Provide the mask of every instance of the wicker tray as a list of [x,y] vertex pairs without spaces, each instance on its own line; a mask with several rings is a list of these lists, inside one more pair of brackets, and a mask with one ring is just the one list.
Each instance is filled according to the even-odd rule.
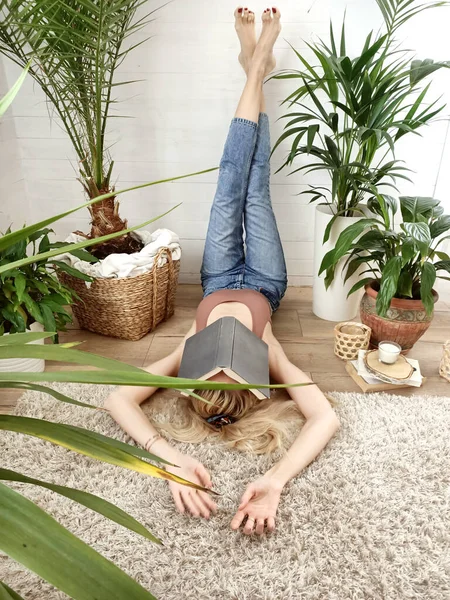
[[[180,260],[173,261],[170,249],[162,248],[156,256],[153,268],[150,272],[138,276],[117,279],[107,278],[97,278],[88,289],[83,281],[60,271],[58,276],[62,282],[75,290],[81,300],[73,305],[73,311],[81,328],[104,335],[129,340],[138,340],[154,329],[161,322],[166,320],[173,315],[180,264]],[[167,262],[158,268],[158,260],[163,255],[167,255]]]
[[404,356],[400,355],[396,363],[392,364],[385,364],[380,362],[378,358],[378,350],[373,350],[366,353],[364,357],[364,363],[367,370],[373,375],[379,379],[387,383],[404,383],[410,379],[414,372],[414,369]]

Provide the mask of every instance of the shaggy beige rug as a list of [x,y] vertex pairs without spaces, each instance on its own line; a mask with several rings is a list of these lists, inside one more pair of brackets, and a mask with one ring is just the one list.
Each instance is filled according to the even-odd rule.
[[[2,434],[0,441],[1,465],[25,474],[97,493],[133,514],[166,544],[161,548],[52,492],[19,484],[14,485],[84,540],[126,571],[161,600],[335,600],[408,599],[443,600],[450,597],[450,398],[424,397],[405,398],[386,395],[336,394],[342,428],[318,459],[284,491],[278,517],[278,530],[270,536],[250,538],[230,530],[229,524],[246,483],[265,471],[275,457],[256,457],[229,451],[210,443],[199,446],[180,445],[181,450],[197,456],[211,470],[215,487],[222,495],[219,514],[209,522],[176,514],[166,482],[94,461],[39,440],[13,434]],[[16,413],[88,427],[127,440],[108,415],[64,404],[37,393],[26,393],[19,402]],[[26,599],[52,600],[66,597],[5,556],[0,556],[0,577]],[[86,402],[100,404],[110,388],[60,384],[57,389]],[[156,402],[164,420],[175,414],[176,406],[170,392]]]

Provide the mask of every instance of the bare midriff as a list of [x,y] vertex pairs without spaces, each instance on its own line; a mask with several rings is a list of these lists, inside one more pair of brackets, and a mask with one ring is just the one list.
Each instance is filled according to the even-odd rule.
[[221,290],[210,295],[203,299],[197,310],[196,319],[196,330],[197,332],[219,319],[227,316],[231,316],[236,318],[262,339],[266,324],[271,321],[271,314],[270,305],[264,295],[254,290],[244,289],[238,289],[236,290]]

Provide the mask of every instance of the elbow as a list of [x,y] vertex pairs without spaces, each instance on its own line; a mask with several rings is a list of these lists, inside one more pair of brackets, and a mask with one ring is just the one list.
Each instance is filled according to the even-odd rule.
[[116,392],[111,394],[104,402],[104,409],[112,415],[116,414],[120,411],[123,410],[124,406],[128,404],[129,399],[121,395]]
[[331,424],[331,426],[333,430],[333,434],[337,432],[340,428],[341,427],[341,423],[337,415],[333,412],[330,418]]

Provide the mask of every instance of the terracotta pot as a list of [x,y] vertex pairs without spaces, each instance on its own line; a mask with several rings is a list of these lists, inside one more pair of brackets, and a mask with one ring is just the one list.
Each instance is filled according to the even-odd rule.
[[[416,300],[393,298],[385,318],[376,314],[376,299],[379,292],[373,287],[378,282],[373,282],[365,285],[365,293],[361,301],[360,309],[361,313],[361,321],[372,329],[372,333],[370,343],[371,347],[377,347],[379,342],[385,340],[397,342],[403,349],[402,354],[406,354],[426,331],[429,327],[433,317],[433,312],[429,317],[421,300]],[[438,301],[438,294],[433,289],[434,302]]]

